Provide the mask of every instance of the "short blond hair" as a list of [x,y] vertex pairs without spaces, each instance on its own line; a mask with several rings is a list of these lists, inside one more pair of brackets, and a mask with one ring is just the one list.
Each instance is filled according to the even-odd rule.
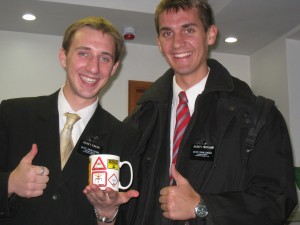
[[72,39],[76,32],[80,29],[84,27],[89,27],[93,29],[102,31],[104,34],[108,34],[112,36],[114,38],[115,46],[115,56],[114,61],[115,63],[119,61],[120,60],[120,56],[123,50],[124,46],[124,40],[122,36],[114,25],[108,20],[102,17],[96,16],[91,16],[89,17],[83,18],[78,20],[67,28],[64,34],[64,36],[62,44],[62,48],[68,53],[70,47],[72,42]]

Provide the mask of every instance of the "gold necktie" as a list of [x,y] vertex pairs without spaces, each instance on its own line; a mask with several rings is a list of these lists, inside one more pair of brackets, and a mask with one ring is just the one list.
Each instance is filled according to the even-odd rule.
[[63,169],[74,147],[73,145],[72,136],[72,132],[73,126],[80,118],[77,114],[67,113],[64,114],[67,116],[67,120],[65,125],[63,129],[60,134],[60,143],[61,161],[61,169]]

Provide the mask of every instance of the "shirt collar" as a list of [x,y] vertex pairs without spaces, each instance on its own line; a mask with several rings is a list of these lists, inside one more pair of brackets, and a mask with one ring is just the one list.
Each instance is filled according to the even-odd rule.
[[[208,68],[208,72],[206,76],[200,81],[185,91],[188,99],[188,102],[194,103],[198,95],[202,93],[204,90],[205,86],[210,70],[209,66]],[[176,81],[175,76],[173,76],[173,103],[177,101],[178,103],[178,96],[181,91],[183,91],[179,86]]]
[[66,112],[75,113],[81,117],[81,121],[86,125],[94,113],[99,103],[98,97],[97,100],[95,102],[88,106],[79,110],[80,111],[75,112],[70,105],[66,99],[63,92],[63,87],[62,87],[59,92],[58,99],[58,107],[59,117],[64,119],[65,121],[65,117],[64,115]]

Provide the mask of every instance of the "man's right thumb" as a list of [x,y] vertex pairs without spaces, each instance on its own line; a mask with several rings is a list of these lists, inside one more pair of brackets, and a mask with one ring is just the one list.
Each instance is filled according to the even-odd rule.
[[36,144],[33,144],[31,149],[27,155],[25,155],[21,161],[21,162],[26,163],[32,164],[32,161],[35,157],[37,155],[38,149]]

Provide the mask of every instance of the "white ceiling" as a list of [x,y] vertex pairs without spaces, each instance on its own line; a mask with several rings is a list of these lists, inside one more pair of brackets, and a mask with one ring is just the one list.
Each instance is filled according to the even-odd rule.
[[[139,44],[152,45],[156,45],[155,39],[156,37],[153,14],[156,6],[160,0],[110,0],[106,1],[100,0],[0,0],[0,30],[34,33],[61,36],[69,24],[80,18],[91,15],[99,15],[107,18],[115,24],[122,33],[123,26],[134,26],[137,30],[137,35],[135,40],[130,42]],[[209,0],[215,14],[216,23],[219,29],[219,39],[214,49],[216,52],[233,54],[250,55],[278,38],[283,37],[300,40],[300,0]],[[24,21],[20,18],[24,12],[29,12],[33,13],[37,16],[37,20],[33,22]],[[233,35],[238,36],[239,40],[235,45],[225,44],[223,40],[228,35]]]

